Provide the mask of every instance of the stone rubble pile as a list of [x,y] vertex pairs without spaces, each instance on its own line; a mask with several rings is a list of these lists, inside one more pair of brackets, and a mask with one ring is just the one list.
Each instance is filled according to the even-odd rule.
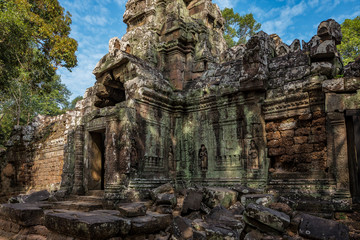
[[[357,239],[358,235],[352,231],[349,235],[349,228],[341,222],[322,218],[293,210],[290,206],[282,202],[276,202],[276,197],[258,190],[242,186],[235,186],[231,188],[215,187],[198,187],[181,190],[175,190],[170,183],[149,191],[149,198],[142,202],[122,203],[114,203],[111,208],[107,204],[107,209],[100,207],[94,211],[89,201],[86,209],[64,208],[66,201],[54,202],[49,201],[53,195],[46,191],[41,191],[15,198],[11,198],[8,202],[21,202],[0,205],[0,235],[9,239],[133,239],[156,239],[160,240],[207,239],[280,239],[294,240],[309,239]],[[84,196],[74,200],[81,205],[80,199],[91,199],[96,197]]]

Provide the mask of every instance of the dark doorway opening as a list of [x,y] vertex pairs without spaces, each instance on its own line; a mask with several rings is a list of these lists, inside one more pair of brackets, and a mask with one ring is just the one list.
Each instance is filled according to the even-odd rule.
[[105,161],[105,130],[99,130],[97,131],[90,132],[90,137],[91,139],[89,149],[88,148],[89,154],[89,166],[90,174],[88,183],[88,190],[104,190],[105,183],[104,181],[105,171],[104,167]]
[[350,181],[350,189],[354,203],[360,203],[360,110],[347,110],[346,113],[347,138],[348,146],[349,169]]

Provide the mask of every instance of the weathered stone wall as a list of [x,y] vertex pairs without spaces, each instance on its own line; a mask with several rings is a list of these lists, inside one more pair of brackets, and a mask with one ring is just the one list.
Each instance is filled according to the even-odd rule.
[[71,147],[72,132],[74,128],[78,123],[80,115],[78,111],[72,111],[65,114],[54,117],[38,116],[31,125],[23,127],[16,127],[12,137],[7,144],[8,150],[2,158],[1,192],[2,196],[14,194],[14,192],[26,192],[32,190],[43,190],[41,189],[55,190],[60,189],[62,181],[69,177],[64,175],[71,175],[71,169],[67,166],[69,163],[68,159],[73,153]]

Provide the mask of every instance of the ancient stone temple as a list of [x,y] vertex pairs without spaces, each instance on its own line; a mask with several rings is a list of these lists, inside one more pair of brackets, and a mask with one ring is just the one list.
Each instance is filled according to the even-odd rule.
[[5,197],[33,189],[64,190],[68,194],[85,194],[93,190],[104,190],[106,200],[121,200],[131,198],[142,198],[145,191],[169,182],[180,188],[195,186],[232,186],[240,184],[297,200],[301,199],[304,206],[315,200],[320,201],[318,208],[324,210],[345,210],[351,208],[351,202],[360,200],[360,120],[360,103],[359,99],[360,79],[360,60],[344,67],[336,47],[342,40],[340,25],[332,19],[320,23],[316,35],[308,42],[294,40],[290,46],[282,42],[278,36],[259,32],[245,44],[228,49],[223,37],[224,21],[219,8],[209,0],[128,0],[123,20],[127,25],[127,33],[120,39],[116,37],[110,40],[108,53],[99,61],[93,72],[96,78],[96,84],[87,90],[82,101],[77,104],[77,109],[55,117],[40,116],[29,126],[16,128],[7,150],[1,153],[1,194]]

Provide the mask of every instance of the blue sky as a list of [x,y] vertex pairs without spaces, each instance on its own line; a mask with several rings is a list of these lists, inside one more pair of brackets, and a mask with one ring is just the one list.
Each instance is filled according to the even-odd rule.
[[[99,59],[108,52],[108,42],[111,38],[116,36],[120,38],[126,33],[126,26],[122,21],[126,0],[59,0],[60,4],[68,11],[72,14],[72,29],[71,36],[77,40],[79,45],[77,54],[78,60],[78,66],[70,72],[65,69],[59,69],[58,73],[61,75],[62,81],[69,89],[72,93],[71,99],[80,95],[82,96],[87,88],[92,86],[95,82],[95,78],[91,73]],[[272,1],[258,0],[212,0],[222,9],[226,7],[233,8],[235,12],[239,12],[240,14],[253,13],[256,20],[262,24],[262,30],[269,34],[276,33],[281,37],[284,42],[290,44],[293,40],[297,38],[301,40],[309,41],[312,36],[316,34],[317,27],[320,22],[327,19],[332,18],[341,23],[348,18],[352,19],[360,14],[360,0],[276,0]]]

